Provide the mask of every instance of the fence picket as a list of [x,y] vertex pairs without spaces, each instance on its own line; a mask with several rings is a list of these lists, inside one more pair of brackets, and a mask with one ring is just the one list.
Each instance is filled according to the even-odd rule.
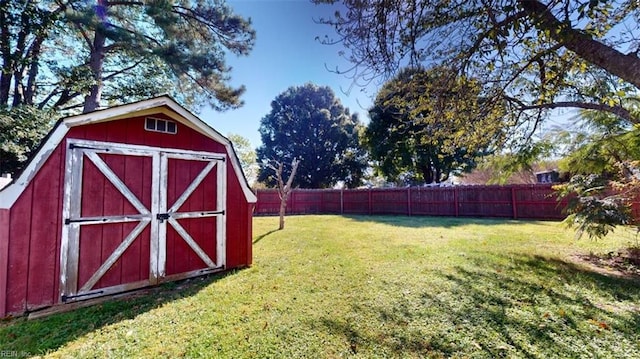
[[[512,185],[510,186],[468,186],[434,187],[356,189],[295,189],[289,199],[287,210],[288,214],[381,214],[477,217],[560,220],[564,218],[563,210],[565,202],[557,202],[555,194],[550,185]],[[258,203],[255,208],[254,215],[278,215],[279,201],[275,190],[257,190]]]

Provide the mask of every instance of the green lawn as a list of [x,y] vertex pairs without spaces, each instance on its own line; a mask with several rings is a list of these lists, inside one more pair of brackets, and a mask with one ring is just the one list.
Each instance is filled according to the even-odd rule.
[[637,242],[633,234],[622,231],[601,241],[575,240],[572,232],[559,223],[439,218],[342,216],[288,216],[285,231],[277,231],[277,217],[254,219],[254,265],[248,269],[172,285],[145,297],[116,301],[32,321],[20,319],[0,324],[0,350],[37,354],[47,353],[54,357],[164,357],[281,358],[388,357],[523,358],[640,357],[640,283],[597,273],[569,260],[576,253],[605,252]]

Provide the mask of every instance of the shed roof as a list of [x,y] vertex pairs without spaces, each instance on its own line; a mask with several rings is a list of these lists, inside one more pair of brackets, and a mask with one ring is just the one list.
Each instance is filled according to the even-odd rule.
[[70,129],[77,126],[92,124],[109,121],[113,121],[136,116],[143,116],[162,112],[174,120],[224,145],[229,156],[230,163],[239,181],[246,199],[250,203],[255,203],[257,198],[250,188],[242,170],[240,162],[230,140],[222,135],[167,95],[159,97],[123,105],[65,118],[58,122],[45,139],[35,154],[31,158],[20,175],[14,179],[12,183],[0,190],[0,208],[10,208],[28,185]]

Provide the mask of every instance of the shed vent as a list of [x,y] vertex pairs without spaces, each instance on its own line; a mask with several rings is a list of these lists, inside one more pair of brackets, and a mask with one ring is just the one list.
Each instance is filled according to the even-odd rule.
[[177,134],[177,125],[175,122],[167,120],[147,117],[145,123],[145,129],[149,131],[159,132],[173,134]]

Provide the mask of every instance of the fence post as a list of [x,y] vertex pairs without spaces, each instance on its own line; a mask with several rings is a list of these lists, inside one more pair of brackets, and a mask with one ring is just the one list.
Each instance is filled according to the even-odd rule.
[[513,218],[516,219],[518,218],[517,209],[517,205],[515,191],[515,186],[511,186],[512,208]]
[[340,191],[340,214],[344,214],[344,189],[343,187]]
[[407,208],[408,216],[410,216],[412,215],[411,202],[411,186],[409,186],[407,190]]
[[370,187],[368,190],[368,214],[371,215],[372,213],[372,190]]
[[457,186],[455,186],[453,187],[454,191],[454,209],[455,217],[458,217],[459,215],[459,205],[458,190]]

